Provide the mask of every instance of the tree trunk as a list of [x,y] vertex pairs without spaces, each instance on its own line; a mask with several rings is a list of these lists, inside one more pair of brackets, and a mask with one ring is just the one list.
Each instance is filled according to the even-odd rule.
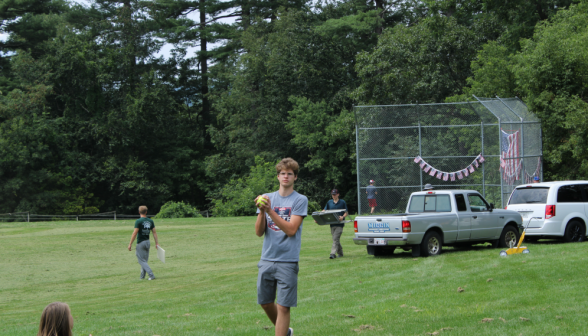
[[206,0],[199,0],[200,22],[200,53],[199,58],[201,70],[201,76],[202,82],[201,86],[202,104],[202,118],[204,128],[209,124],[210,120],[210,111],[208,95],[209,91],[208,82],[208,67],[207,63],[208,59],[207,48],[206,13]]
[[[381,20],[383,18],[384,6],[385,3],[383,2],[386,0],[375,0],[376,6],[377,11],[378,9],[378,16]],[[376,28],[376,32],[378,35],[382,34],[383,30],[383,24],[381,21],[378,26]]]

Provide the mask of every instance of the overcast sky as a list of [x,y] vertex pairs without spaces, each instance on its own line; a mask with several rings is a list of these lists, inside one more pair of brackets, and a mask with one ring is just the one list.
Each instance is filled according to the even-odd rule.
[[[158,53],[155,54],[155,58],[163,55],[166,59],[171,55],[171,51],[173,48],[173,44],[165,44]],[[188,18],[194,20],[195,22],[199,22],[199,12],[195,11],[188,15]],[[193,47],[188,49],[187,57],[191,57],[195,56],[196,52],[198,51],[199,47]],[[72,0],[84,6],[89,6],[92,2],[85,0]],[[4,33],[0,33],[0,40],[4,41],[8,38],[8,34]],[[219,21],[229,23],[235,22],[234,18],[227,18]],[[208,47],[213,47],[216,45],[212,44]]]

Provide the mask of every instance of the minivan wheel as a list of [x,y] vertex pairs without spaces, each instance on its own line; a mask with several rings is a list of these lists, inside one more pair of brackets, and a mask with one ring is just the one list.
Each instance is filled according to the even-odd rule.
[[421,256],[432,256],[439,255],[442,250],[442,241],[441,237],[438,233],[434,231],[429,231],[425,236],[421,244]]
[[504,228],[499,239],[499,247],[506,248],[510,248],[511,246],[511,242],[513,242],[512,246],[514,246],[518,243],[519,235],[518,231],[513,227],[509,225]]
[[585,240],[586,234],[586,230],[584,225],[580,222],[576,220],[573,220],[568,223],[564,236],[564,241],[569,242],[581,242]]

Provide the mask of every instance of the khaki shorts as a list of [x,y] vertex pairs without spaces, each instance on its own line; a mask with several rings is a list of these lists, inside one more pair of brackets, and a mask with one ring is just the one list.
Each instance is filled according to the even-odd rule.
[[258,304],[261,305],[276,302],[276,290],[277,292],[277,304],[286,307],[297,307],[297,279],[299,267],[297,262],[274,262],[261,260],[258,264],[259,273],[257,282],[258,298]]

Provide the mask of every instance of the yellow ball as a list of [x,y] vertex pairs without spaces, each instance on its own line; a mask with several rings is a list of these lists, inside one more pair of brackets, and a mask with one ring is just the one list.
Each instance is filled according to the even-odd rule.
[[267,203],[267,202],[266,198],[262,196],[257,199],[257,205],[259,206],[266,205]]

